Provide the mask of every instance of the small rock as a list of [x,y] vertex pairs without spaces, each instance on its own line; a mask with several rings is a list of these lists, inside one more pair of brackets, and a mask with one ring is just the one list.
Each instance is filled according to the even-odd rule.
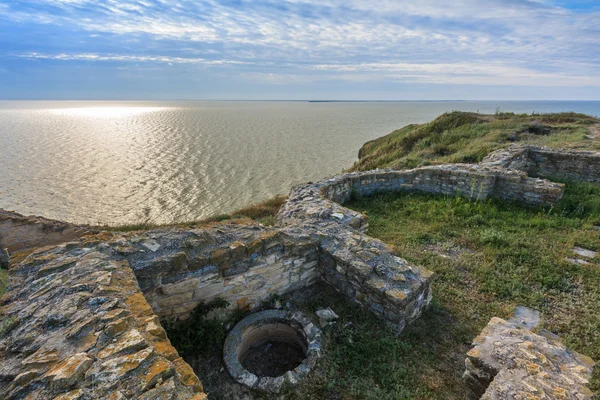
[[282,307],[281,301],[280,300],[276,300],[274,304],[274,308],[277,309],[281,309]]
[[150,250],[150,251],[155,252],[160,248],[160,244],[154,240],[151,239],[143,242],[142,245],[143,246]]
[[574,247],[573,250],[574,253],[580,256],[587,258],[595,258],[598,254],[597,252],[590,250],[585,249],[580,247]]
[[329,308],[323,309],[318,310],[314,313],[318,316],[320,320],[320,325],[323,326],[333,323],[335,320],[339,319],[339,317],[332,309],[328,307]]
[[10,257],[6,249],[1,249],[0,247],[0,268],[7,269],[8,269],[9,264],[10,260]]
[[567,258],[564,260],[574,265],[588,265],[591,264],[587,261],[580,259]]
[[534,328],[539,324],[540,320],[540,315],[539,311],[525,307],[521,306],[517,306],[515,310],[514,316],[507,321],[523,328],[530,330]]

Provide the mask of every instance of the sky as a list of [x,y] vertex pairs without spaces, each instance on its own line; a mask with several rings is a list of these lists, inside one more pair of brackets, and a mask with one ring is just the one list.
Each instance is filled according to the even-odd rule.
[[470,100],[600,100],[600,0],[567,1],[553,0],[193,0],[0,0],[0,99],[127,99],[318,100]]

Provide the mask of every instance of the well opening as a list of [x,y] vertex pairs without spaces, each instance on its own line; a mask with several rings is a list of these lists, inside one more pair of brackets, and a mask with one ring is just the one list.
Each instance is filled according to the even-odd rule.
[[306,358],[308,347],[306,336],[304,332],[284,322],[279,322],[249,327],[243,334],[238,351],[238,360],[245,369],[258,376],[276,377],[294,369]]
[[302,380],[311,371],[321,354],[321,331],[305,316],[299,312],[276,310],[265,310],[248,316],[239,322],[231,331],[226,338],[223,355],[225,364],[230,375],[238,382],[250,388],[275,393],[279,392],[284,383],[295,384]]

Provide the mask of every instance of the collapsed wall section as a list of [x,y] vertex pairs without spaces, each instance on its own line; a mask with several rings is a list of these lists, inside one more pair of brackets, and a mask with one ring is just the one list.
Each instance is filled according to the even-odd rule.
[[473,347],[468,353],[465,361],[466,367],[463,378],[469,389],[467,398],[471,400],[482,399],[486,400],[499,399],[590,399],[594,396],[587,386],[591,378],[594,362],[588,357],[569,350],[557,337],[543,336],[510,322],[494,317],[473,342]]
[[545,147],[526,145],[514,145],[504,149],[500,150],[491,154],[485,158],[482,164],[523,171],[531,176],[543,178],[595,183],[600,183],[600,152],[594,151],[555,149]]

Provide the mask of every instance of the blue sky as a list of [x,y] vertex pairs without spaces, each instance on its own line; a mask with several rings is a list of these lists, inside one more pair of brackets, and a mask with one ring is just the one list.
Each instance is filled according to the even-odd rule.
[[460,0],[446,1],[422,0],[250,0],[197,1],[179,0],[0,0],[0,99],[400,99],[562,99],[573,100],[600,99],[600,0],[567,1],[561,0]]

